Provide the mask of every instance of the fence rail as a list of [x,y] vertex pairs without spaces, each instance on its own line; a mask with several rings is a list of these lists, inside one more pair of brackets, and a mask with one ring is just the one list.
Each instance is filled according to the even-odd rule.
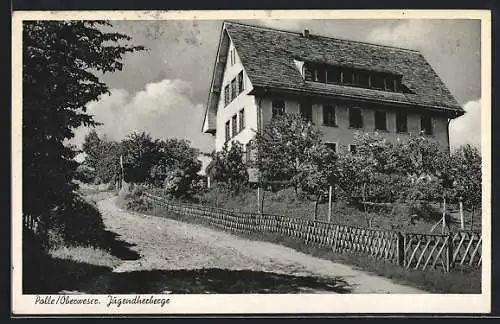
[[423,270],[440,268],[445,271],[450,271],[451,267],[467,265],[479,267],[482,261],[481,254],[482,239],[480,233],[463,231],[446,235],[436,234],[405,233],[387,230],[371,229],[279,215],[263,214],[242,212],[213,207],[168,202],[160,197],[145,192],[145,197],[151,201],[155,207],[165,209],[172,212],[201,219],[211,226],[220,229],[238,233],[272,233],[299,240],[308,245],[330,248],[335,252],[344,253],[358,253],[398,264],[406,269],[419,269]]

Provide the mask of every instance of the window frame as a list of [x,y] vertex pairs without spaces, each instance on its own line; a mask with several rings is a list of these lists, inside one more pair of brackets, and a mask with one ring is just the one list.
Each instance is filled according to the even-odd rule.
[[[338,127],[337,120],[337,109],[336,105],[332,104],[323,104],[322,107],[323,121],[322,125],[330,127]],[[332,109],[333,111],[333,123],[330,123],[328,117],[327,119],[326,111],[326,107],[328,107]]]
[[[308,101],[303,101],[299,103],[299,112],[301,117],[308,122],[310,122],[313,124],[314,124],[313,115],[313,107],[312,102]],[[310,109],[310,114],[305,115],[303,111],[303,107],[308,107],[309,111]]]
[[[396,132],[399,133],[408,133],[408,115],[406,111],[402,111],[398,110],[397,112],[396,110]],[[404,130],[400,129],[400,127],[399,127],[401,123],[398,122],[402,114],[404,117]]]
[[[422,131],[424,135],[434,135],[434,119],[432,115],[428,113],[421,113],[420,118],[420,127],[421,133]],[[425,120],[428,119],[428,122],[430,129],[428,130],[423,127],[424,125],[424,120]]]
[[[356,154],[357,152],[357,144],[349,144],[348,147],[348,151],[352,154]],[[354,147],[354,153],[352,149],[352,148]]]
[[[276,118],[274,117],[280,116],[284,114],[286,110],[286,103],[284,99],[274,98],[271,103],[271,118]],[[282,103],[282,108],[275,104],[276,103],[280,102],[279,103],[283,102]],[[275,113],[276,110],[277,112],[279,108],[279,113]]]
[[235,100],[238,96],[238,88],[237,79],[236,77],[232,79],[230,85],[231,83],[231,102]]
[[231,137],[235,137],[238,133],[238,127],[237,123],[238,119],[237,114],[234,114],[231,118]]
[[245,89],[244,84],[244,79],[243,70],[239,72],[237,76],[238,91],[238,95],[242,93]]
[[225,143],[227,143],[231,138],[230,129],[231,131],[230,120],[227,120],[225,123]]
[[224,105],[225,107],[229,105],[230,104],[232,100],[231,101],[230,84],[226,84],[226,86],[224,88]]
[[245,108],[242,108],[238,113],[238,133],[240,133],[245,127]]
[[[388,131],[387,122],[387,112],[383,110],[375,110],[374,113],[374,129],[377,131],[382,131],[386,132]],[[384,128],[379,128],[377,124],[377,115],[382,113],[384,117]]]
[[338,142],[329,141],[325,141],[325,144],[327,147],[333,145],[334,147],[334,153],[338,154],[338,149],[339,145]]
[[[363,111],[361,107],[353,106],[354,107],[349,107],[348,110],[349,128],[354,129],[362,129],[364,128],[364,124]],[[352,119],[353,119],[351,114],[352,114],[353,111],[359,111],[360,121],[360,126],[358,127],[353,125]]]

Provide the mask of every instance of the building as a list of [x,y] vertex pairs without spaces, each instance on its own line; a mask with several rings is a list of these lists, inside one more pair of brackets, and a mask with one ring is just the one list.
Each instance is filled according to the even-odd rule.
[[296,112],[320,127],[325,135],[325,139],[336,150],[354,150],[354,132],[379,132],[389,140],[403,140],[411,134],[423,133],[449,150],[449,122],[465,112],[436,73],[420,52],[412,50],[312,35],[306,30],[302,33],[285,31],[230,22],[223,22],[202,131],[215,137],[215,149],[220,151],[226,142],[238,141],[245,145],[254,138],[255,130],[260,129],[275,115],[284,112]]

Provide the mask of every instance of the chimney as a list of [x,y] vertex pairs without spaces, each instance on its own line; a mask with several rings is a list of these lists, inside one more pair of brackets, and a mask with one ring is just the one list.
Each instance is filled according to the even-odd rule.
[[302,37],[308,38],[310,36],[309,31],[308,29],[304,29],[302,35],[304,36]]

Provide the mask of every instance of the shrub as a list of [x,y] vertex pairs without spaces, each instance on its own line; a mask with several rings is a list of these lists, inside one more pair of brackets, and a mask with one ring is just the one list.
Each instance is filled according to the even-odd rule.
[[152,209],[153,207],[152,203],[144,197],[144,187],[137,184],[127,195],[126,193],[125,199],[127,200],[126,207],[129,210],[140,212],[144,212]]
[[91,245],[98,244],[102,241],[102,237],[105,227],[100,213],[95,204],[86,200],[79,196],[75,196],[73,200],[67,204],[59,208],[52,210],[45,219],[45,223],[40,224],[42,230],[40,236],[42,242],[45,248],[52,248],[64,245],[74,246],[77,245]]

